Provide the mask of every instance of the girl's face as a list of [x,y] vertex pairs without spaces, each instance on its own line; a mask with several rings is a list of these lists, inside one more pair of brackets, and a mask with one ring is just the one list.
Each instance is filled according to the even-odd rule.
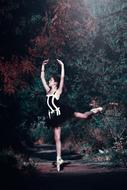
[[49,87],[57,86],[57,82],[55,81],[53,77],[51,77],[49,81]]

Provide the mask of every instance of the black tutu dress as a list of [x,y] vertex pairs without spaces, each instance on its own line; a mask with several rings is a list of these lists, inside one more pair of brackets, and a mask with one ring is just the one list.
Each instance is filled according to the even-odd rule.
[[75,110],[71,107],[69,105],[65,105],[61,104],[59,99],[56,98],[55,93],[51,95],[46,95],[47,100],[46,103],[46,108],[47,106],[46,113],[46,124],[49,129],[49,127],[56,128],[54,127],[59,127],[63,126],[61,124],[63,123],[74,116],[74,114]]

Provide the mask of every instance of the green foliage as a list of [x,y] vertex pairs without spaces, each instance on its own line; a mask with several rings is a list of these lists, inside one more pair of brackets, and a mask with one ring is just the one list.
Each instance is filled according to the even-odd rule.
[[[102,105],[107,105],[106,110],[103,115],[96,115],[86,121],[80,121],[73,119],[64,124],[65,126],[62,130],[62,136],[64,143],[70,135],[74,143],[80,145],[85,152],[98,154],[98,149],[108,149],[114,160],[116,156],[119,160],[126,155],[126,143],[121,145],[123,149],[118,151],[118,146],[122,137],[125,141],[127,135],[126,126],[126,118],[127,68],[127,15],[126,13],[127,5],[126,1],[100,0],[63,0],[59,1],[55,0],[35,1],[15,1],[11,0],[7,2],[2,1],[2,9],[0,9],[0,15],[4,20],[0,24],[2,30],[0,38],[1,42],[0,54],[1,58],[0,66],[1,82],[1,89],[7,94],[9,89],[12,93],[18,92],[15,96],[19,104],[20,120],[20,124],[15,123],[16,127],[23,138],[33,143],[40,138],[44,138],[44,142],[53,142],[52,137],[52,131],[44,127],[45,101],[45,93],[41,83],[40,72],[41,62],[46,58],[50,58],[49,65],[46,66],[46,79],[48,80],[51,75],[60,75],[59,67],[54,59],[59,58],[65,63],[65,85],[66,89],[63,94],[62,100],[65,104],[68,103],[74,107],[76,111],[84,112],[88,110],[88,104],[93,97],[97,97]],[[21,63],[22,57],[30,58],[30,66],[24,61],[24,68]],[[118,107],[111,107],[110,103],[118,103]],[[6,100],[6,106],[9,106],[9,100]],[[29,82],[26,87],[25,81]],[[11,58],[15,55],[15,60]],[[1,112],[3,117],[3,107]],[[101,156],[100,152],[98,156]]]
[[6,166],[16,167],[17,165],[17,161],[14,155],[14,152],[10,150],[5,150],[1,152],[0,153],[0,166],[1,166],[8,167]]
[[42,16],[40,15],[32,15],[31,20],[32,23],[36,23],[40,22],[40,21],[42,18]]
[[[36,118],[36,120],[30,122],[28,127],[28,121],[26,118],[26,122],[22,123],[20,126],[20,131],[22,131],[22,138],[27,142],[25,143],[31,142],[32,144],[38,142],[36,141],[41,140],[43,144],[44,143],[53,143],[53,135],[51,129],[47,129],[46,124],[45,126],[45,121],[44,117],[40,117]],[[24,137],[25,135],[25,139]]]
[[113,143],[115,144],[114,148],[110,153],[111,157],[111,161],[112,161],[114,166],[118,167],[119,166],[127,167],[127,151],[126,147],[122,145],[121,147],[121,142],[115,142],[117,143]]

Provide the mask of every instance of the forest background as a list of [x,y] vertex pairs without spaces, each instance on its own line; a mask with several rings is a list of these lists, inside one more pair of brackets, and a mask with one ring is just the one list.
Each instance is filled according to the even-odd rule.
[[[102,160],[107,161],[112,160],[119,165],[121,159],[126,166],[127,140],[127,103],[126,99],[127,89],[127,0],[70,0],[26,0],[1,0],[0,17],[0,26],[1,30],[0,37],[0,144],[1,152],[12,149],[20,152],[24,146],[32,146],[38,143],[54,143],[51,129],[46,129],[45,122],[45,93],[40,79],[41,65],[44,59],[50,58],[49,64],[46,67],[46,76],[47,80],[53,74],[59,74],[60,70],[55,58],[58,58],[64,62],[66,74],[64,94],[62,98],[64,103],[72,105],[78,111],[83,112],[88,110],[90,102],[95,99],[98,105],[104,106],[104,110],[102,114],[98,114],[87,120],[78,120],[73,118],[65,123],[62,132],[62,142],[65,148],[79,152],[84,153],[84,159],[87,159],[94,154],[98,154],[97,161]],[[103,153],[103,158],[99,155]]]

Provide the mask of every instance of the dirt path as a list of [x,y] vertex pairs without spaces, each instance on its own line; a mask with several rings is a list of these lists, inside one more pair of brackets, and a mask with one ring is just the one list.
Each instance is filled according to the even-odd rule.
[[0,180],[0,190],[57,190],[85,190],[105,190],[103,189],[110,190],[117,190],[115,189],[123,190],[127,190],[127,168],[112,168],[107,167],[104,163],[100,164],[96,163],[84,163],[81,158],[81,155],[73,153],[70,153],[63,149],[63,158],[70,162],[63,170],[58,173],[55,166],[53,164],[54,159],[55,161],[56,154],[55,150],[55,146],[51,145],[44,145],[42,146],[37,146],[29,150],[29,154],[31,159],[33,160],[36,167],[34,171],[32,170],[21,172],[23,171],[11,170],[3,171]]
[[[75,152],[69,152],[66,150],[62,150],[62,156],[66,163],[62,170],[60,171],[60,175],[74,175],[89,174],[110,173],[115,172],[113,173],[122,172],[126,173],[127,172],[127,168],[115,168],[111,167],[105,163],[94,163],[88,162],[90,163],[85,163],[82,158],[82,155],[74,153]],[[56,159],[56,153],[55,146],[53,145],[44,145],[40,146],[37,146],[32,149],[31,150],[31,157],[34,161],[36,163],[36,167],[38,171],[39,171],[43,174],[47,174],[48,175],[57,173],[55,165],[53,164]]]

